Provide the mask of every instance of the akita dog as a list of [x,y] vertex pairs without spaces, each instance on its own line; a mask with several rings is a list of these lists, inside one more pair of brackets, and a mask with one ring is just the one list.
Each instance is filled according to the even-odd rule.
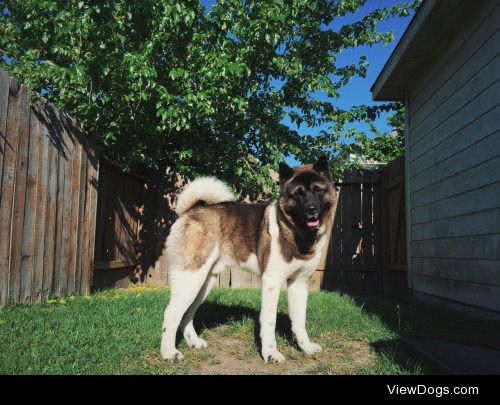
[[278,300],[281,286],[287,281],[288,306],[293,332],[300,348],[308,354],[319,353],[322,349],[318,344],[311,342],[305,327],[308,290],[308,280],[316,269],[329,241],[332,225],[333,208],[339,195],[331,178],[328,161],[323,156],[316,163],[294,168],[282,163],[279,168],[281,194],[279,200],[261,204],[251,204],[236,202],[234,196],[226,185],[217,179],[209,177],[197,178],[186,186],[177,198],[176,213],[180,216],[172,226],[166,244],[171,295],[169,304],[164,314],[161,344],[161,355],[166,360],[181,361],[184,357],[175,347],[177,330],[179,326],[189,347],[199,349],[207,347],[207,342],[198,336],[193,326],[193,317],[207,296],[217,276],[226,266],[237,267],[262,276],[262,296],[260,320],[261,353],[265,362],[282,362],[286,358],[278,351],[275,333]]

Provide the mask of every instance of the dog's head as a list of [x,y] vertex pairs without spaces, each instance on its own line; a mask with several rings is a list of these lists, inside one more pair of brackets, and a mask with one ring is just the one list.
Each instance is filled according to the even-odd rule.
[[309,231],[315,231],[323,225],[330,216],[331,210],[337,199],[338,191],[332,181],[328,162],[326,157],[322,157],[314,164],[310,164],[300,167],[291,168],[286,163],[281,163],[279,168],[280,186],[281,190],[280,205],[286,215],[291,218],[295,225]]

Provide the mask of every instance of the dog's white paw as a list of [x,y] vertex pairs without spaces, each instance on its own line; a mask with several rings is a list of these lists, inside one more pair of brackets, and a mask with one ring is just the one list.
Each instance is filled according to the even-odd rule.
[[322,351],[322,347],[318,344],[310,342],[306,344],[305,344],[301,347],[304,352],[309,355],[312,355],[318,353]]
[[263,348],[262,351],[262,355],[265,362],[266,363],[270,362],[273,363],[273,362],[280,363],[285,362],[285,357],[275,348]]
[[174,351],[162,351],[161,354],[163,359],[168,361],[178,363],[182,361],[184,357],[180,351],[176,350]]
[[187,343],[190,348],[195,349],[203,349],[208,347],[208,343],[203,339],[198,337],[196,338],[191,338],[187,340]]

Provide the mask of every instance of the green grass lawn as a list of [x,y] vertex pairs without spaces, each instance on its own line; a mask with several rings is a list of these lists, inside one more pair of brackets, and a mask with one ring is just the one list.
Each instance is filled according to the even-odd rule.
[[[399,355],[398,342],[399,336],[427,325],[412,308],[402,307],[395,301],[372,298],[365,300],[331,292],[311,292],[308,309],[308,327],[311,339],[321,344],[324,350],[315,357],[307,356],[297,349],[290,334],[285,292],[281,294],[277,329],[279,346],[288,361],[283,364],[264,364],[260,357],[257,345],[260,291],[253,289],[217,289],[212,291],[207,301],[200,309],[194,323],[210,346],[204,350],[190,350],[182,339],[179,346],[186,359],[180,365],[161,361],[159,350],[162,318],[169,294],[169,289],[139,286],[124,290],[109,290],[85,297],[74,296],[51,300],[43,304],[30,306],[9,306],[0,311],[0,374],[297,374],[420,374],[421,366]],[[444,313],[441,320],[435,312],[431,322],[440,326],[460,324],[462,317],[455,319]]]

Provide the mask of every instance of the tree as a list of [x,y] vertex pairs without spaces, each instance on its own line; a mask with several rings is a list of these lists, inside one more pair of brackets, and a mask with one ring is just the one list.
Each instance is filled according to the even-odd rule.
[[349,162],[345,159],[352,154],[382,163],[387,163],[403,155],[405,151],[405,111],[403,103],[397,101],[394,106],[395,111],[388,117],[388,124],[392,127],[392,131],[388,133],[383,133],[379,132],[373,123],[370,123],[371,131],[375,136],[371,138],[361,131],[355,131],[351,134],[354,142],[340,145],[339,154],[335,156],[335,172],[339,177],[344,169],[351,168],[361,168],[362,164],[358,161],[351,161]]
[[[330,28],[333,20],[358,10],[367,0],[334,1],[330,0],[219,0],[206,14],[199,0],[88,1],[70,0],[0,0],[0,49],[3,67],[58,106],[82,121],[87,131],[99,136],[107,153],[126,168],[156,168],[168,166],[190,177],[200,174],[215,174],[251,193],[257,193],[270,184],[269,173],[286,155],[294,155],[303,161],[311,160],[326,152],[333,158],[339,151],[339,140],[347,123],[357,120],[371,121],[382,111],[392,109],[390,104],[379,107],[361,106],[345,111],[317,95],[322,92],[332,98],[338,97],[340,88],[356,75],[365,76],[368,61],[362,55],[358,62],[347,66],[336,65],[336,55],[344,49],[390,42],[394,34],[377,32],[377,23],[389,18],[408,15],[419,1],[379,9],[337,30]],[[311,127],[331,122],[332,128],[316,136],[302,136],[282,122],[288,116],[296,125],[306,124]]]

